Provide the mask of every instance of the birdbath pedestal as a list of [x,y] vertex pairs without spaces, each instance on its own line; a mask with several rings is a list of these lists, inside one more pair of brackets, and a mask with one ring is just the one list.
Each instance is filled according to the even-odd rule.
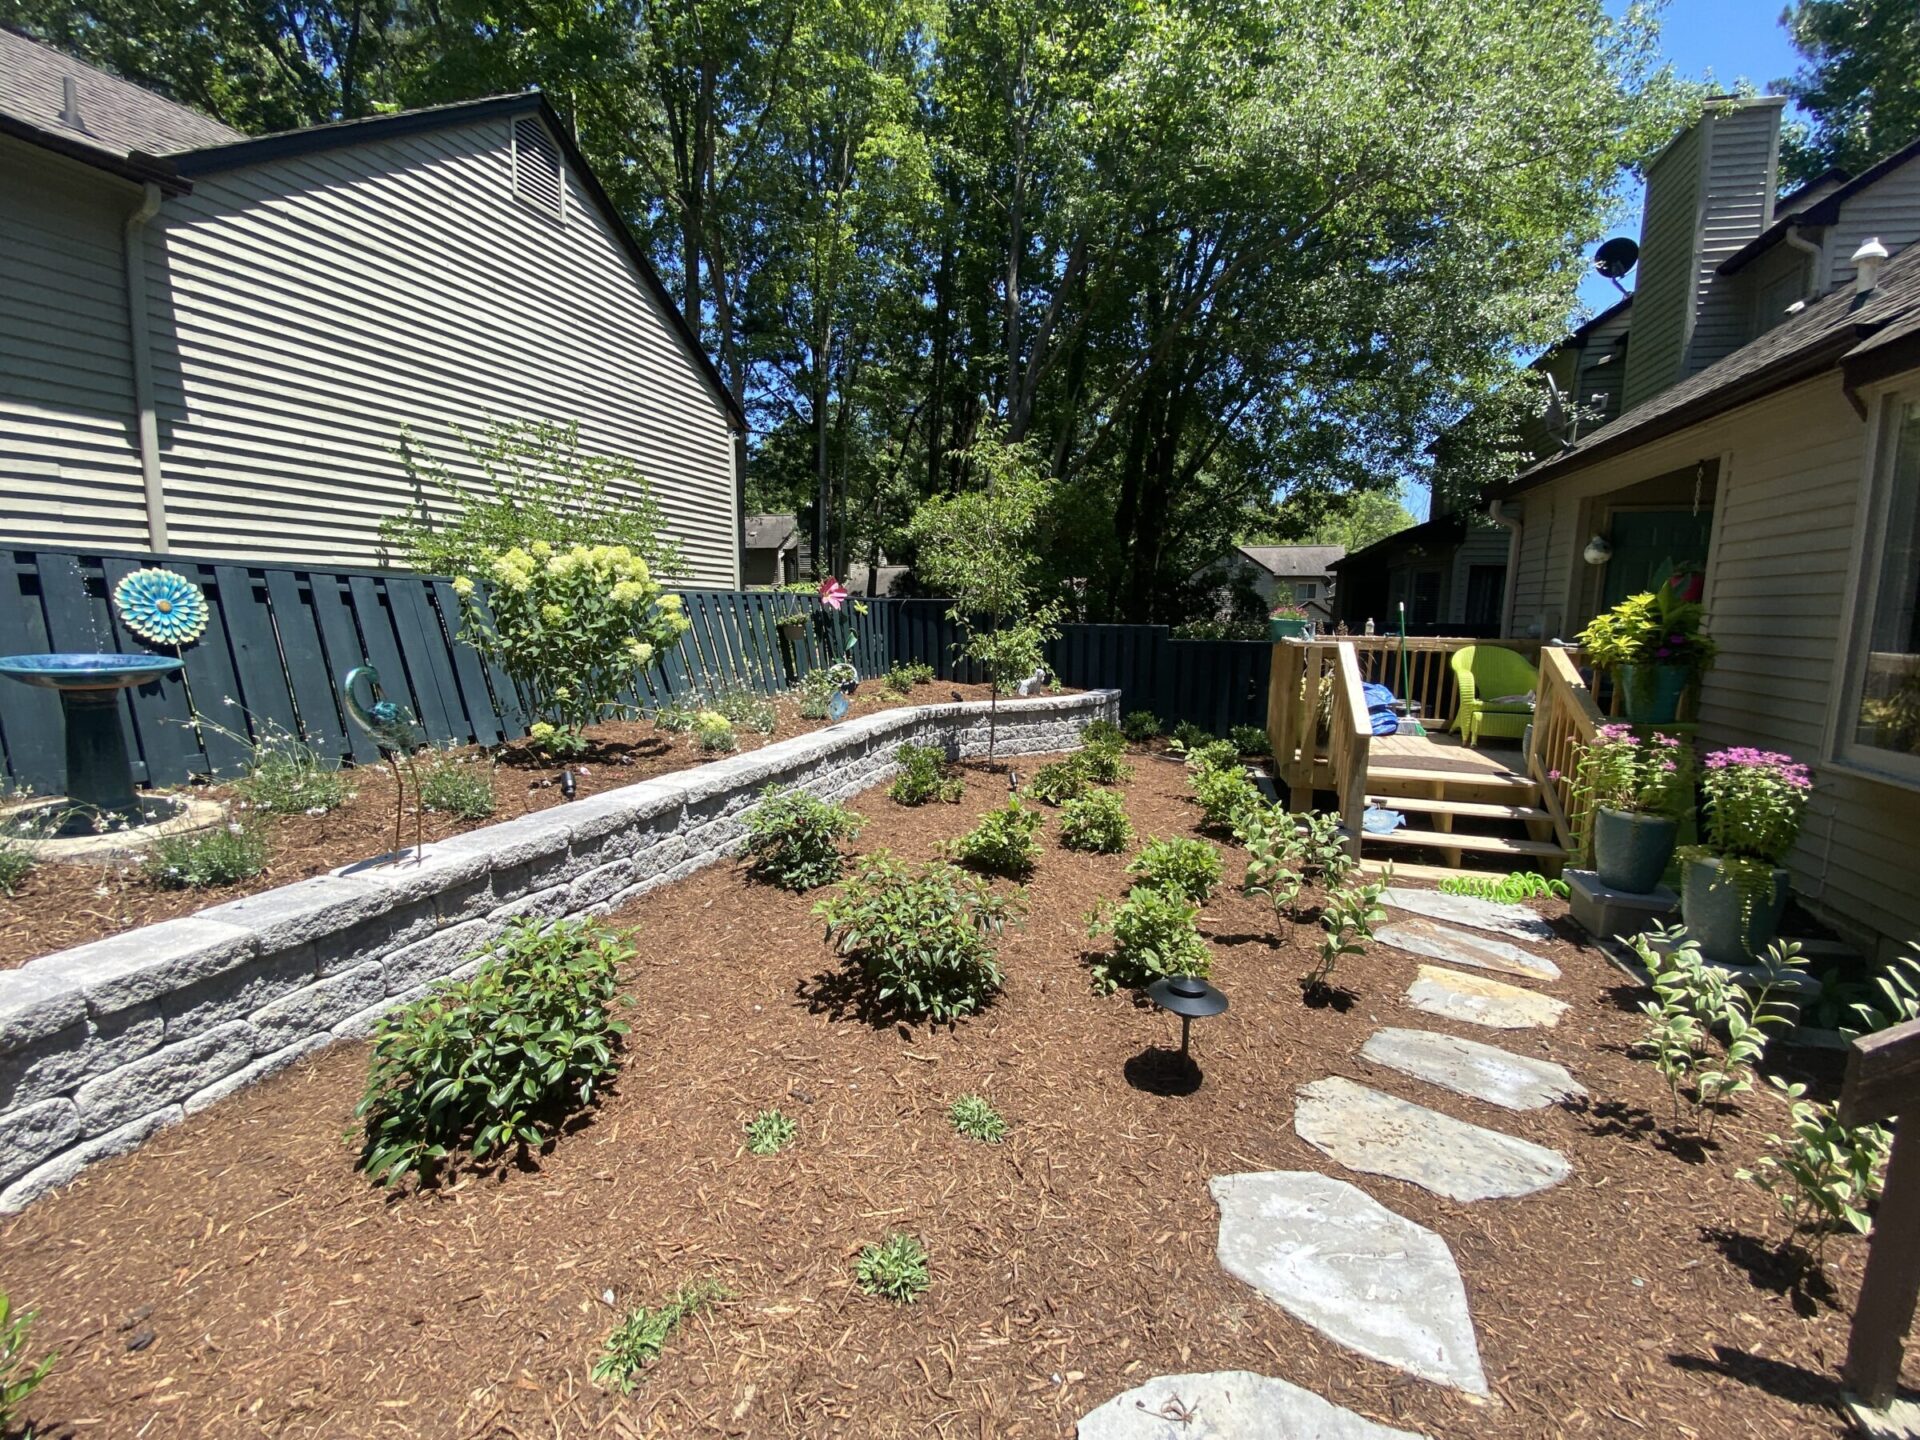
[[69,823],[88,827],[99,814],[139,817],[140,809],[118,710],[118,692],[178,672],[184,663],[179,659],[144,655],[57,653],[52,654],[0,657],[0,676],[56,692],[60,698],[65,726],[66,798],[76,813]]

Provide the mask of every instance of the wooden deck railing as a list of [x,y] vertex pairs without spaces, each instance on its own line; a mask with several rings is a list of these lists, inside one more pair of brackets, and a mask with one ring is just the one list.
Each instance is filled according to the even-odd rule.
[[1606,720],[1576,669],[1570,652],[1558,647],[1549,647],[1540,652],[1540,682],[1527,761],[1529,775],[1540,785],[1543,804],[1552,817],[1557,840],[1577,863],[1584,855],[1588,841],[1587,826],[1575,780],[1579,753]]
[[1350,852],[1357,862],[1361,855],[1367,772],[1372,731],[1355,647],[1351,643],[1339,642],[1332,671],[1333,688],[1329,735],[1329,762]]
[[1333,789],[1353,853],[1358,857],[1371,735],[1357,643],[1344,639],[1338,641],[1284,642],[1274,646],[1269,692],[1268,729],[1276,776],[1287,788],[1289,808],[1299,812],[1310,808],[1315,789]]

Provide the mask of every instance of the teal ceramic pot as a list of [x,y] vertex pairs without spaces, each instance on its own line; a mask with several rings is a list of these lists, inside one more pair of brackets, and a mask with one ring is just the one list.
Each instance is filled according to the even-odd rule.
[[1676,718],[1680,702],[1690,680],[1690,669],[1686,666],[1650,664],[1621,665],[1617,675],[1628,720],[1637,724],[1672,723]]
[[1309,625],[1308,620],[1270,617],[1267,623],[1267,632],[1269,643],[1292,638],[1302,639],[1307,637]]
[[1764,890],[1753,898],[1751,912],[1742,923],[1746,901],[1739,886],[1725,872],[1720,858],[1710,857],[1688,861],[1683,869],[1682,920],[1706,960],[1729,965],[1749,965],[1777,938],[1789,893],[1788,871],[1774,868],[1770,893]]
[[1676,820],[1661,816],[1604,809],[1597,811],[1594,823],[1594,859],[1599,881],[1610,889],[1633,894],[1649,894],[1658,887],[1675,850],[1679,826]]

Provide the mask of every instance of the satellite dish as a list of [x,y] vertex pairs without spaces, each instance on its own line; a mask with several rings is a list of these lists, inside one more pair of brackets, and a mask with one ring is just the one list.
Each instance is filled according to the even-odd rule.
[[1639,258],[1640,248],[1636,242],[1630,238],[1622,236],[1610,239],[1600,245],[1594,256],[1594,267],[1599,274],[1614,282],[1623,294],[1628,293],[1620,283],[1621,279],[1631,271]]

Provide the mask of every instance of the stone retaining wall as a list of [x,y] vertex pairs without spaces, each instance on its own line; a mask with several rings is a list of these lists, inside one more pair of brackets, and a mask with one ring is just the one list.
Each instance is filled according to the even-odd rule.
[[[131,1150],[154,1133],[338,1039],[367,1036],[382,1011],[421,995],[433,982],[471,971],[473,951],[518,916],[564,917],[605,913],[732,853],[745,832],[740,816],[767,783],[797,784],[826,798],[845,799],[891,776],[900,743],[938,744],[957,756],[986,753],[986,705],[950,703],[883,711],[719,761],[462,834],[426,847],[418,864],[358,865],[40,958],[0,975],[0,1213],[12,1212],[73,1179],[89,1162]],[[1075,749],[1087,721],[1119,718],[1117,690],[1001,703],[997,750],[1008,755]]]

